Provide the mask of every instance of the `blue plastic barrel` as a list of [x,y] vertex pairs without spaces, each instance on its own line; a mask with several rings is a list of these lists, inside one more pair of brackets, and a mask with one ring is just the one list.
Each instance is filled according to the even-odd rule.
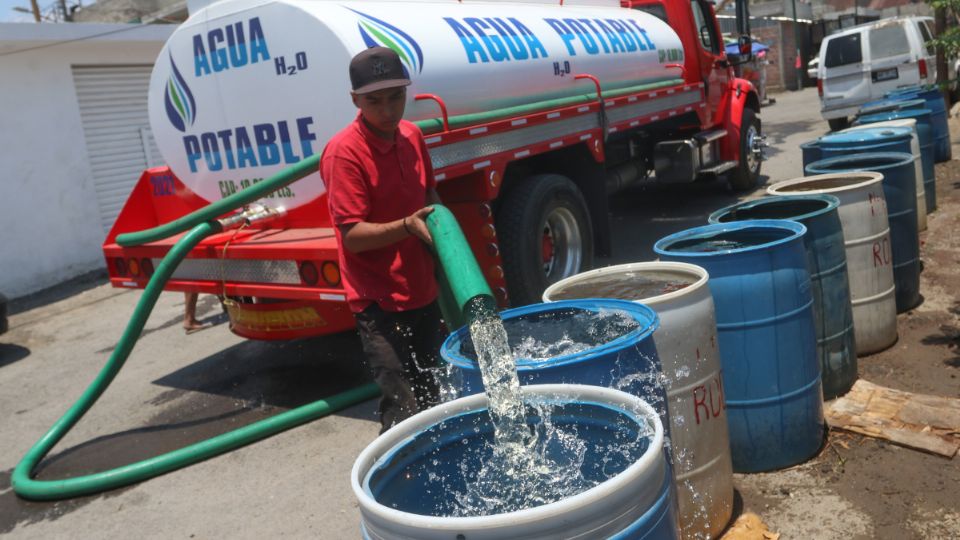
[[907,99],[887,98],[885,99],[867,103],[862,106],[859,111],[858,116],[898,110],[915,109],[920,109],[925,108],[926,101],[922,99]]
[[892,111],[859,117],[855,125],[860,125],[899,119],[915,119],[920,146],[926,208],[929,214],[937,208],[935,173],[935,145],[930,109],[916,109]]
[[819,146],[819,139],[815,139],[801,144],[800,147],[802,154],[802,160],[804,169],[809,164],[823,159],[822,153]]
[[917,98],[924,99],[927,103],[926,108],[931,110],[932,124],[934,130],[935,148],[935,161],[938,163],[950,160],[952,156],[951,144],[948,123],[948,113],[942,92],[935,86],[923,86],[907,92],[892,94],[888,96],[894,99],[907,100]]
[[[493,460],[494,430],[488,411],[487,396],[481,394],[464,397],[418,413],[382,434],[360,453],[351,471],[351,487],[360,507],[360,535],[366,539],[407,538],[431,538],[483,540],[561,538],[596,538],[678,540],[679,534],[672,481],[664,449],[665,433],[654,409],[638,397],[612,389],[579,385],[530,385],[521,389],[532,431],[543,433],[554,428],[567,439],[575,438],[584,444],[579,471],[594,486],[559,499],[539,490],[543,504],[517,504],[506,488],[491,494],[508,500],[498,504],[471,495],[469,482],[476,481],[483,466]],[[571,466],[570,447],[543,437],[534,447],[557,466]],[[473,500],[468,510],[460,501]]]
[[[613,387],[636,395],[655,406],[660,413],[665,426],[669,426],[665,390],[661,382],[662,369],[652,335],[659,326],[659,319],[654,310],[642,304],[619,299],[580,299],[529,305],[500,312],[510,346],[514,353],[520,385],[566,383]],[[452,366],[452,383],[462,396],[484,392],[480,369],[468,328],[462,327],[448,336],[441,349],[441,357]],[[555,343],[557,347],[540,350],[534,355],[529,354],[530,347],[525,345],[532,338],[544,344]],[[572,342],[579,343],[576,352],[564,354],[560,344]]]
[[811,279],[818,357],[821,367],[824,399],[832,399],[846,393],[857,379],[857,362],[852,309],[842,226],[838,211],[840,200],[832,195],[810,194],[793,196],[773,196],[737,204],[716,211],[709,216],[709,223],[724,223],[764,219],[785,219],[802,223],[807,229],[804,239]]
[[709,286],[714,297],[734,471],[753,472],[782,468],[802,462],[817,453],[823,438],[823,413],[820,366],[817,358],[811,285],[803,239],[806,229],[801,223],[778,220],[759,220],[746,222],[709,225],[686,230],[656,241],[654,249],[662,260],[693,263],[705,268],[710,275]]
[[867,152],[901,152],[912,154],[911,144],[914,131],[908,128],[888,127],[874,129],[867,129],[828,134],[819,139],[819,145],[824,159],[832,157]]
[[862,171],[871,171],[883,174],[883,188],[888,210],[896,291],[896,302],[898,314],[911,309],[920,303],[919,279],[920,271],[919,243],[916,214],[916,192],[914,158],[911,154],[892,152],[888,153],[866,153],[830,158],[808,165],[806,175]]

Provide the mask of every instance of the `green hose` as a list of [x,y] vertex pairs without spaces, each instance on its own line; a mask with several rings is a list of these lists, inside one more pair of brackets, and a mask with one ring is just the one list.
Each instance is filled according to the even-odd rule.
[[434,211],[428,215],[426,222],[432,237],[437,258],[442,272],[439,280],[440,284],[441,297],[439,302],[449,329],[458,328],[477,319],[482,319],[496,314],[496,302],[469,245],[452,213],[443,205],[433,205]]
[[30,477],[34,469],[53,447],[83,416],[106,389],[127,360],[164,286],[182,259],[204,238],[221,230],[218,222],[205,222],[197,225],[177,242],[156,268],[141,297],[128,324],[107,363],[81,397],[48,431],[27,453],[15,469],[12,476],[12,488],[18,496],[34,500],[57,500],[100,492],[138,482],[198,462],[313,420],[354,404],[373,398],[380,393],[376,384],[370,383],[300,407],[238,429],[165,454],[107,471],[63,480],[36,480]]
[[115,241],[120,245],[126,247],[144,244],[170,237],[200,224],[217,218],[244,205],[249,204],[310,174],[318,171],[320,155],[315,154],[276,174],[259,183],[254,184],[223,199],[212,203],[183,217],[156,227],[146,230],[118,235]]

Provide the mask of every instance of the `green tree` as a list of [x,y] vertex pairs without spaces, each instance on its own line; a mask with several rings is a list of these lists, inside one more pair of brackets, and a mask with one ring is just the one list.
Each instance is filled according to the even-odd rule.
[[946,91],[949,84],[949,74],[947,66],[947,59],[957,58],[960,54],[960,28],[955,24],[948,25],[947,21],[956,21],[960,13],[960,0],[926,0],[927,4],[934,8],[935,14],[935,36],[933,43],[937,50],[937,62],[938,84],[943,91],[949,104],[950,92]]

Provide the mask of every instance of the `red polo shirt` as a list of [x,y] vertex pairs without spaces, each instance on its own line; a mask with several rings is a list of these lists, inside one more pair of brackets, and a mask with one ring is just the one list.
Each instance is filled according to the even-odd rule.
[[[374,134],[357,115],[356,120],[333,137],[326,146],[320,161],[320,172],[328,191],[329,211],[335,226],[359,222],[384,223],[404,218],[425,206],[427,190],[435,188],[433,170],[422,134],[412,122],[401,121],[394,141],[388,141]],[[411,236],[383,248],[356,253],[345,250],[339,227],[335,227],[337,240],[340,246],[339,257],[343,285],[346,291],[348,304],[353,312],[360,312],[375,301],[385,311],[395,312],[419,308],[431,303],[437,296],[433,259],[424,243],[416,237]]]

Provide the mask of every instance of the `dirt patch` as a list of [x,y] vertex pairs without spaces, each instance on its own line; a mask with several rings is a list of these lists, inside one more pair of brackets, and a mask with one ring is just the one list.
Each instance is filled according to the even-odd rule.
[[[744,510],[757,513],[785,539],[809,538],[850,540],[860,538],[941,539],[960,538],[960,512],[957,505],[960,482],[960,456],[950,460],[849,433],[832,431],[821,453],[803,465],[776,473],[736,476],[736,485],[744,501]],[[884,352],[859,358],[859,376],[877,384],[906,391],[955,397],[960,395],[960,234],[960,160],[936,165],[938,209],[928,217],[928,231],[921,233],[921,255],[924,265],[921,281],[922,305],[898,317],[899,341]]]

